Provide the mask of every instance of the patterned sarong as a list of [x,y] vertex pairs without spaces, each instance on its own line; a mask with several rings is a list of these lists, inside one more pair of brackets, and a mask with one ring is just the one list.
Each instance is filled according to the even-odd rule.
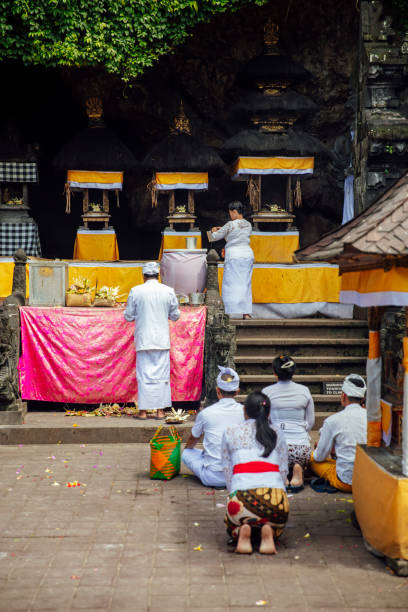
[[254,489],[236,491],[230,494],[228,499],[226,515],[224,521],[226,525],[228,533],[233,537],[238,537],[239,527],[244,524],[248,524],[252,527],[261,527],[265,524],[270,524],[274,530],[274,535],[278,536],[282,533],[288,519],[289,509],[288,499],[286,493],[283,489],[273,488],[258,488]]

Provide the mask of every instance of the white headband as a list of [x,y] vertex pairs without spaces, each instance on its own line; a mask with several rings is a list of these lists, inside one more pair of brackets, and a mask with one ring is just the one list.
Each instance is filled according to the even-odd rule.
[[158,262],[153,261],[150,261],[145,263],[144,264],[142,269],[143,275],[149,276],[147,275],[155,275],[159,274],[159,266]]
[[[239,377],[237,373],[233,369],[228,367],[218,366],[220,372],[217,378],[217,387],[224,391],[236,391],[239,387]],[[226,381],[221,379],[224,374],[230,375],[231,380]]]
[[[349,374],[345,379],[342,386],[342,391],[349,397],[365,398],[366,390],[367,389],[366,384],[364,380],[360,375],[356,374]],[[353,383],[351,379],[357,379],[363,382],[364,387],[359,387]]]
[[286,369],[295,365],[295,364],[293,360],[291,360],[287,362],[280,366],[282,370],[283,369]]

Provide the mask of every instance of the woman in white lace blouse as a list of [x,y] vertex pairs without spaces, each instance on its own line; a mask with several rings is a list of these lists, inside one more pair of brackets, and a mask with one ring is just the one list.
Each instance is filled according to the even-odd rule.
[[243,218],[244,208],[242,202],[233,202],[228,205],[231,220],[222,227],[214,227],[211,231],[211,241],[217,241],[224,238],[226,242],[224,268],[222,288],[222,296],[226,314],[243,315],[243,318],[251,318],[252,308],[252,276],[254,257],[250,244],[250,237],[252,230],[251,224]]
[[227,487],[230,493],[228,500],[225,521],[228,533],[237,540],[236,553],[252,553],[251,532],[261,530],[261,540],[259,552],[265,554],[276,554],[274,538],[282,533],[288,518],[289,506],[285,486],[287,474],[287,449],[284,437],[272,428],[269,422],[270,402],[267,396],[260,392],[252,392],[246,399],[244,409],[245,423],[225,429],[222,441],[222,461]]

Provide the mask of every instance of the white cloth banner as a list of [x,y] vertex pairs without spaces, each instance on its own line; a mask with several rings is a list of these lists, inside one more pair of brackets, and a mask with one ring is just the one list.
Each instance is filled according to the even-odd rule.
[[162,282],[175,290],[176,294],[189,294],[195,292],[202,292],[206,286],[207,266],[206,257],[208,252],[204,249],[189,250],[178,249],[180,250],[164,249],[161,264],[160,273]]

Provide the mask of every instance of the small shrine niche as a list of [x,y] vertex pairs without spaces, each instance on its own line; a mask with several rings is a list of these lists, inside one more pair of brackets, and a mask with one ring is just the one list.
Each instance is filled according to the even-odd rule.
[[295,219],[295,210],[302,205],[301,179],[313,175],[315,154],[322,147],[317,140],[294,127],[298,121],[316,108],[315,102],[293,90],[293,85],[309,76],[307,71],[299,64],[281,53],[278,46],[279,38],[279,25],[270,19],[264,27],[264,53],[249,62],[238,76],[237,83],[241,88],[241,95],[238,103],[230,109],[229,119],[242,129],[223,145],[225,155],[233,159],[232,180],[246,181],[246,193],[251,209],[251,216],[255,229],[259,230],[258,223],[280,223],[290,229]]
[[218,154],[192,136],[190,122],[184,111],[183,104],[181,101],[179,112],[176,117],[168,135],[150,151],[143,161],[143,165],[146,169],[153,170],[153,178],[147,187],[150,192],[153,208],[157,207],[160,193],[168,195],[168,230],[175,231],[175,226],[188,224],[189,231],[196,231],[195,225],[197,217],[195,207],[195,194],[208,189],[209,171],[220,172],[224,171],[225,166]]
[[[109,192],[114,191],[116,198],[117,207],[119,207],[119,193],[122,189],[123,181],[123,172],[104,170],[85,170],[73,169],[67,171],[67,181],[65,186],[66,202],[66,212],[71,213],[71,195],[75,193],[82,193],[82,204],[83,214],[81,215],[84,227],[88,228],[90,223],[103,223],[105,228],[108,229],[111,216],[109,210]],[[89,121],[89,128],[96,130],[103,127],[102,116],[103,112],[101,99],[97,97],[91,97],[86,100],[86,110]]]
[[0,202],[1,218],[2,222],[28,218],[30,209],[29,200],[29,185],[38,182],[38,168],[35,162],[22,160],[16,161],[0,161]]

